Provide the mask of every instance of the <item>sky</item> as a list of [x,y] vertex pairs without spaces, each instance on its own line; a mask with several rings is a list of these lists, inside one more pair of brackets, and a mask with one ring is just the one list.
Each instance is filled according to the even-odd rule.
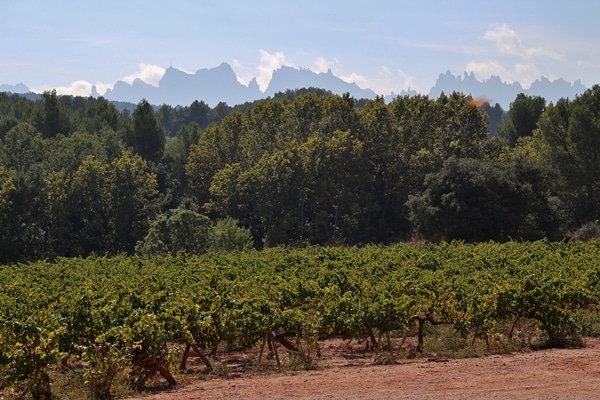
[[411,89],[427,94],[441,73],[449,71],[456,75],[473,72],[480,81],[494,75],[509,83],[518,81],[526,88],[541,75],[551,80],[562,78],[570,82],[580,80],[587,88],[600,82],[600,2],[593,0],[498,0],[494,1],[436,0],[389,1],[327,0],[229,0],[106,0],[100,1],[78,0],[0,0],[0,84],[25,84],[34,92],[56,89],[59,94],[89,95],[94,84],[101,95],[119,80],[131,83],[136,77],[156,86],[167,67],[173,67],[192,73],[205,68],[213,68],[224,62],[231,65],[241,83],[246,84],[255,76],[262,91],[266,90],[273,70],[285,65],[320,72],[332,71],[334,75],[383,95]]

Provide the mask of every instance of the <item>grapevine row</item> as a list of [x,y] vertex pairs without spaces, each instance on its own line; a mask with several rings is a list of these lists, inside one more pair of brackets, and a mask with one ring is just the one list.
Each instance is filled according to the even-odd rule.
[[463,334],[488,338],[500,322],[525,318],[535,320],[550,340],[559,340],[579,329],[575,312],[598,304],[600,277],[600,242],[570,243],[539,241],[531,243],[486,243],[473,245],[457,242],[429,245],[368,246],[361,248],[310,247],[303,249],[280,248],[227,254],[211,253],[200,256],[141,258],[124,256],[62,259],[0,267],[0,375],[4,389],[26,378],[34,399],[51,392],[47,369],[58,362],[83,364],[89,377],[100,376],[98,371],[110,363],[127,372],[132,385],[141,389],[151,375],[160,374],[170,383],[175,383],[170,366],[175,356],[173,345],[197,349],[204,354],[206,364],[224,342],[246,349],[262,341],[267,331],[272,332],[293,349],[287,338],[314,335],[319,339],[377,337],[393,331],[418,332],[419,346],[423,345],[423,324],[451,324]]

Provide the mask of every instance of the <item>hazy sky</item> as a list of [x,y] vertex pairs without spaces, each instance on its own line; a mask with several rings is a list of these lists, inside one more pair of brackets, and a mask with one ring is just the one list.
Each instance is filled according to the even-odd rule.
[[496,74],[508,82],[520,81],[526,89],[540,75],[554,80],[560,76],[570,82],[579,79],[588,87],[600,82],[600,2],[593,0],[514,0],[479,1],[421,0],[404,1],[310,0],[237,1],[213,0],[104,0],[100,1],[72,0],[0,0],[0,84],[24,83],[35,92],[56,88],[59,93],[89,94],[91,84],[96,84],[101,94],[118,80],[130,82],[136,77],[156,85],[166,68],[170,66],[191,72],[229,62],[243,84],[255,76],[264,91],[273,70],[282,65],[307,68],[317,72],[332,70],[335,75],[381,94],[410,88],[427,93],[440,74],[449,70],[456,75],[471,70],[480,80]]

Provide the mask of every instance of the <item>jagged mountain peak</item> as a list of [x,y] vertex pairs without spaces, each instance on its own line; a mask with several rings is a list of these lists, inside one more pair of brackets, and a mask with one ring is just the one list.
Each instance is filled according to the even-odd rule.
[[[272,77],[266,90],[262,93],[255,77],[246,85],[240,83],[232,67],[224,61],[216,67],[199,69],[194,74],[172,66],[167,69],[156,87],[137,78],[131,84],[119,80],[104,95],[108,100],[137,103],[143,98],[153,104],[188,105],[197,100],[205,102],[212,107],[221,102],[233,105],[273,96],[277,93],[289,90],[312,87],[324,89],[336,94],[350,93],[354,98],[375,98],[376,94],[373,90],[360,88],[357,84],[347,82],[335,75],[331,69],[318,73],[306,68],[299,68],[284,65],[273,71]],[[572,98],[586,90],[580,80],[570,83],[561,78],[553,80],[543,76],[532,83],[528,89],[524,89],[519,82],[507,83],[495,74],[480,82],[472,71],[455,75],[448,69],[445,73],[440,73],[435,84],[428,93],[430,98],[437,98],[442,93],[460,92],[477,97],[483,97],[507,109],[519,93],[542,96],[549,102],[555,102],[562,97]],[[30,91],[23,83],[15,85],[0,85],[0,92],[26,93]],[[414,95],[418,93],[411,89],[402,91],[400,95]],[[392,93],[384,97],[389,101],[398,95]],[[93,86],[90,94],[94,96],[100,95]]]
[[5,84],[1,84],[0,87],[0,92],[7,92],[21,94],[29,93],[30,89],[23,83],[18,83],[15,85]]
[[322,88],[338,94],[350,93],[353,97],[360,98],[376,98],[375,92],[370,89],[363,89],[354,83],[349,83],[335,76],[330,68],[326,73],[315,73],[309,69],[299,68],[298,69],[290,66],[282,66],[274,71],[270,82],[265,92],[265,96],[272,96],[279,92],[284,92],[289,89],[296,89],[310,87]]
[[504,109],[508,109],[511,103],[519,93],[535,96],[541,96],[545,98],[547,102],[555,102],[562,97],[572,98],[586,90],[579,80],[572,84],[561,78],[552,81],[548,78],[543,76],[532,83],[528,89],[524,89],[522,85],[518,82],[509,83],[501,80],[499,76],[493,75],[489,78],[482,81],[477,80],[473,72],[469,73],[465,72],[464,76],[458,75],[454,75],[449,70],[445,73],[440,74],[435,84],[429,92],[430,98],[436,98],[443,92],[448,93],[455,91],[471,95],[475,97],[482,97],[488,99],[493,103],[499,103]]

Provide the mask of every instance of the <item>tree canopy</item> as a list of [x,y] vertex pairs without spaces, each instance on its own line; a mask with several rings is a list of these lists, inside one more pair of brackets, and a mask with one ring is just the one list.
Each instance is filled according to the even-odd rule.
[[[231,107],[223,102],[212,109],[199,100],[187,107],[153,106],[143,99],[130,113],[101,98],[85,98],[45,93],[36,100],[0,92],[0,263],[61,256],[128,253],[144,248],[161,248],[160,252],[207,251],[226,238],[231,242],[221,248],[245,248],[250,240],[256,248],[284,245],[388,243],[416,238],[476,241],[560,237],[585,224],[600,219],[600,126],[600,88],[595,86],[576,98],[547,105],[543,98],[518,95],[506,114],[499,106],[473,107],[470,96],[451,92],[432,100],[426,96],[399,96],[387,103],[381,98],[369,100],[336,95],[316,89],[289,91],[273,98]],[[221,236],[201,234],[203,226]],[[195,246],[203,236],[210,242]]]

